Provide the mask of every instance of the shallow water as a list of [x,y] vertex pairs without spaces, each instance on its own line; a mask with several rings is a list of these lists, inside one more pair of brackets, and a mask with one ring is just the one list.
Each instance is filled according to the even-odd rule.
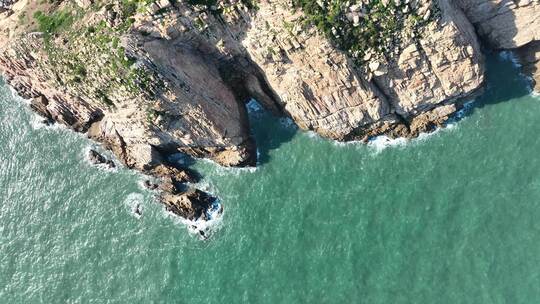
[[[540,99],[529,95],[526,82],[503,56],[489,59],[489,84],[486,91],[457,123],[421,139],[382,148],[380,140],[371,144],[338,144],[295,129],[285,120],[275,119],[260,111],[252,110],[253,130],[259,146],[260,166],[255,170],[224,169],[205,161],[194,164],[204,175],[203,186],[220,196],[225,207],[222,222],[210,240],[202,241],[188,233],[184,225],[166,213],[140,185],[141,176],[127,170],[105,171],[90,165],[84,160],[84,153],[92,143],[85,138],[59,127],[51,128],[41,127],[37,118],[19,98],[13,98],[5,85],[0,86],[0,303],[120,302],[238,303],[534,303],[540,299],[540,151],[538,115],[540,111]],[[142,203],[144,214],[140,220],[132,215],[132,207]]]

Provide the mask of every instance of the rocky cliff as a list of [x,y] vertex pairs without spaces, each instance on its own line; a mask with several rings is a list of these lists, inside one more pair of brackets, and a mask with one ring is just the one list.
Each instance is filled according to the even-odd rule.
[[516,51],[523,65],[523,72],[531,77],[534,81],[535,90],[540,90],[540,72],[537,71],[540,66],[540,46],[538,41],[540,41],[540,1],[536,0],[458,0],[457,2],[466,14],[469,20],[474,24],[481,39],[491,48],[498,50],[509,50]]
[[209,158],[224,166],[250,166],[256,163],[256,144],[251,136],[245,103],[254,98],[275,115],[290,116],[299,127],[336,140],[365,140],[378,135],[411,137],[439,126],[458,110],[462,102],[482,88],[484,73],[484,60],[478,37],[495,49],[517,49],[526,63],[525,70],[535,75],[538,54],[536,14],[540,6],[536,1],[395,0],[389,1],[368,0],[347,2],[334,0],[306,1],[297,0],[159,1],[134,0],[116,1],[58,1],[0,0],[0,69],[7,80],[22,96],[32,99],[32,108],[50,120],[64,124],[104,144],[127,166],[161,178],[161,201],[172,211],[191,220],[202,216],[214,198],[182,185],[196,180],[195,174],[171,161],[170,156],[179,152],[198,157]]

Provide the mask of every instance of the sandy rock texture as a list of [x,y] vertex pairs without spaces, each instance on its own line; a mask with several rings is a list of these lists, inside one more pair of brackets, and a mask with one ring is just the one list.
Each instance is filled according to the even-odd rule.
[[[287,1],[260,1],[258,11],[243,43],[254,61],[262,68],[270,85],[280,98],[281,107],[290,115],[301,128],[313,130],[324,136],[339,140],[364,139],[369,135],[385,133],[398,136],[414,136],[431,128],[428,119],[436,125],[454,112],[457,108],[451,105],[476,91],[483,83],[483,57],[473,28],[461,11],[452,1],[439,1],[442,17],[431,23],[420,33],[402,38],[399,53],[365,63],[368,69],[359,69],[347,55],[337,49],[313,27],[303,28],[301,23],[302,14],[291,9]],[[416,9],[429,6],[432,1],[418,1]],[[284,22],[296,25],[291,29],[283,26]],[[421,119],[426,123],[412,123]],[[435,110],[444,106],[444,110]]]
[[468,18],[475,26],[479,35],[486,43],[491,48],[502,50],[515,50],[522,62],[524,73],[528,74],[534,82],[534,90],[540,90],[540,76],[538,72],[540,65],[538,59],[540,56],[540,49],[537,44],[540,39],[540,1],[536,0],[457,0],[458,5],[462,8]]

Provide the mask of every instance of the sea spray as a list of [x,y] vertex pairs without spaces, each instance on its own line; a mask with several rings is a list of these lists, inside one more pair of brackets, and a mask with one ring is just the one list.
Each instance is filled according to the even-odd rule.
[[[94,144],[90,144],[85,146],[81,153],[81,157],[84,161],[84,162],[92,167],[94,167],[104,171],[111,172],[118,172],[119,168],[122,164],[115,156],[114,154],[109,151],[101,149],[103,148]],[[93,163],[90,158],[90,153],[91,149],[97,151],[107,159],[113,161],[114,167],[106,163]]]
[[[213,169],[213,173],[221,176],[230,175],[228,174],[238,175],[248,173],[255,173],[258,169],[259,171],[259,157],[257,157],[257,166],[251,167],[226,167],[219,164],[213,160],[209,159],[200,159],[197,161],[204,163],[210,164],[211,165]],[[257,156],[259,156],[260,155],[258,151],[257,152]]]
[[211,237],[215,233],[219,230],[222,224],[225,211],[222,204],[219,199],[216,199],[201,218],[199,218],[192,220],[180,217],[173,213],[163,209],[163,216],[168,219],[174,222],[175,224],[184,226],[191,235],[199,237],[201,239],[205,240]]
[[143,194],[134,192],[129,194],[128,195],[123,202],[123,203],[127,208],[128,211],[130,215],[134,216],[136,218],[140,218],[142,214],[143,208],[144,198]]

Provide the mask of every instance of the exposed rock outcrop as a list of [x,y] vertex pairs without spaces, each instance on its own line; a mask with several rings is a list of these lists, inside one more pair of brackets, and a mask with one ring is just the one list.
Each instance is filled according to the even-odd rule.
[[[367,74],[357,67],[347,55],[333,47],[314,27],[302,28],[302,14],[295,13],[288,5],[288,1],[261,1],[260,8],[243,43],[254,60],[263,70],[271,86],[281,98],[282,106],[301,128],[314,130],[321,135],[339,140],[362,139],[369,135],[387,133],[403,136],[413,136],[430,129],[427,124],[411,123],[416,119],[425,120],[429,116],[436,125],[457,110],[455,106],[448,106],[474,92],[483,83],[483,58],[473,29],[460,10],[448,1],[439,1],[442,17],[428,24],[421,33],[402,38],[399,48],[403,50],[396,55],[383,58],[384,62],[371,61],[368,68],[374,72]],[[284,21],[295,25],[292,30],[283,26]],[[418,6],[429,6],[430,1],[419,1]],[[445,111],[431,111],[440,106],[445,106]]]
[[108,159],[98,152],[92,149],[88,151],[88,158],[90,162],[96,165],[103,165],[110,169],[115,168],[116,166],[113,160]]
[[[69,36],[32,33],[10,38],[16,27],[14,17],[24,12],[24,6],[11,17],[0,21],[7,31],[7,36],[1,36],[0,67],[7,81],[25,98],[32,98],[31,107],[49,120],[64,124],[79,132],[86,132],[90,138],[102,143],[114,152],[123,163],[129,167],[163,178],[163,184],[175,184],[174,189],[190,189],[177,185],[197,180],[186,168],[176,168],[167,162],[167,155],[182,152],[195,156],[211,158],[222,165],[237,166],[254,164],[255,148],[249,135],[246,110],[243,104],[221,78],[217,65],[207,60],[196,50],[196,46],[189,48],[184,45],[165,42],[159,39],[127,32],[123,33],[114,28],[97,33],[96,27],[101,26],[98,20],[110,10],[120,14],[118,7],[105,7],[95,15],[89,14],[79,21],[88,32]],[[189,202],[199,203],[187,195],[182,204],[185,214],[191,213]],[[95,43],[99,39],[116,41],[117,46]]]
[[540,90],[539,73],[540,63],[538,59],[540,56],[540,48],[538,44],[540,40],[540,1],[534,0],[457,0],[457,2],[464,11],[467,16],[475,26],[479,35],[490,47],[500,50],[515,50],[523,64],[523,71],[527,74],[534,80],[535,90]]
[[212,205],[215,202],[216,198],[202,191],[192,188],[187,191],[179,195],[173,194],[166,194],[162,197],[162,201],[168,210],[189,220],[202,219],[206,219],[207,215],[206,212]]
[[533,83],[533,87],[535,91],[540,92],[540,41],[533,41],[524,46],[521,47],[516,50],[519,59],[522,66],[522,71],[531,78]]
[[540,3],[535,0],[456,0],[464,11],[469,19],[475,26],[480,36],[486,40],[490,46],[496,49],[512,49],[520,47],[532,41],[540,39]]
[[[352,51],[340,47],[335,38],[340,35],[338,27],[322,31],[308,18],[307,13],[286,0],[238,1],[218,1],[212,5],[194,5],[190,2],[161,0],[148,4],[131,1],[59,1],[55,3],[0,0],[0,70],[8,82],[25,98],[32,98],[31,107],[49,120],[64,124],[79,132],[83,132],[109,149],[128,167],[139,170],[160,179],[160,185],[149,184],[149,188],[159,188],[162,202],[173,212],[189,219],[204,218],[205,210],[216,200],[213,196],[187,186],[199,179],[195,173],[170,161],[169,155],[181,152],[192,156],[211,159],[224,166],[247,166],[256,164],[256,144],[252,138],[245,103],[253,97],[276,115],[290,116],[299,127],[336,140],[365,140],[381,134],[412,137],[441,125],[460,108],[462,101],[481,89],[484,79],[484,59],[476,33],[496,49],[518,49],[527,70],[537,77],[538,53],[538,1],[472,0],[362,1],[343,8],[339,21],[353,29],[372,13],[375,23],[387,7],[400,14],[383,20],[389,25],[384,32],[372,32],[385,47]],[[325,12],[327,1],[319,1],[317,5]],[[396,23],[404,26],[386,36]]]

